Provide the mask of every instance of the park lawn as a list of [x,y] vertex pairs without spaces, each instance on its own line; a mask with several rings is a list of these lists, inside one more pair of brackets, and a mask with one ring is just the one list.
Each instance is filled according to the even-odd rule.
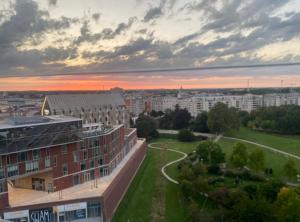
[[[244,144],[247,146],[248,152],[248,153],[252,152],[255,149],[261,149],[264,151],[265,155],[265,167],[272,168],[274,176],[278,178],[284,178],[285,175],[284,175],[282,170],[284,165],[289,159],[289,158],[282,154],[276,153],[269,150],[267,150],[258,146],[246,143]],[[236,143],[236,141],[228,139],[224,138],[220,139],[218,143],[219,143],[223,151],[226,155],[226,159],[229,160],[229,158],[232,152],[234,144]],[[295,162],[298,171],[300,171],[300,161],[295,159],[293,159]]]
[[244,127],[243,127],[238,131],[232,131],[226,134],[226,136],[230,136],[234,137],[248,140],[259,143],[265,145],[267,145],[280,150],[293,154],[300,156],[300,137],[298,136],[281,135],[255,131]]
[[[154,217],[158,214],[164,214],[164,221],[175,222],[185,221],[186,215],[186,209],[183,205],[183,200],[178,185],[168,182],[161,173],[161,167],[165,164],[182,156],[181,154],[168,151],[162,151],[154,149],[149,149],[146,157],[137,174],[117,210],[113,220],[115,222],[139,222],[155,221]],[[159,143],[163,148],[170,148],[183,151],[188,153],[193,151],[199,142],[187,143],[178,142],[177,140],[164,138],[160,138],[151,142]],[[164,208],[161,213],[157,206],[157,205]],[[160,158],[165,154],[165,160]]]
[[[180,158],[181,154],[169,151],[162,150],[149,149],[146,157],[137,174],[129,188],[117,211],[113,220],[115,222],[135,222],[160,221],[155,219],[158,215],[163,217],[163,221],[171,222],[176,222],[185,221],[187,212],[185,204],[178,185],[168,182],[161,173],[161,167],[171,161]],[[230,135],[237,137],[250,140],[272,146],[279,149],[279,145],[275,146],[272,140],[279,140],[283,144],[287,144],[287,140],[294,139],[293,145],[288,146],[291,150],[296,148],[296,142],[300,143],[300,139],[293,137],[281,136],[256,132],[252,132],[242,127],[240,136],[236,135]],[[265,153],[265,167],[273,168],[274,177],[283,177],[282,169],[288,158],[284,156],[251,144],[246,144],[249,152],[257,148],[262,149]],[[180,142],[174,139],[166,138],[161,138],[151,141],[164,148],[169,148],[181,151],[188,154],[196,150],[199,141],[187,143]],[[223,138],[218,141],[226,155],[226,159],[230,156],[233,146],[236,141]],[[167,175],[175,179],[179,176],[176,163],[166,168]],[[300,171],[300,161],[295,160],[297,168]],[[262,138],[267,135],[267,139]],[[289,150],[284,150],[288,152]]]

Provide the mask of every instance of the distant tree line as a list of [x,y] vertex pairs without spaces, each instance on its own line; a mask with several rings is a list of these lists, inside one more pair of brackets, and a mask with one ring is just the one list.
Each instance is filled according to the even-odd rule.
[[209,133],[207,132],[216,133],[223,133],[229,130],[233,129],[238,130],[240,126],[240,120],[238,110],[234,108],[230,108],[225,104],[221,103],[217,103],[209,112],[204,112],[200,113],[197,117],[193,119],[191,115],[187,109],[182,109],[177,105],[174,110],[167,110],[164,114],[159,120],[159,127],[163,129],[174,129],[176,130],[185,129],[183,128],[192,130],[196,132],[200,132]]

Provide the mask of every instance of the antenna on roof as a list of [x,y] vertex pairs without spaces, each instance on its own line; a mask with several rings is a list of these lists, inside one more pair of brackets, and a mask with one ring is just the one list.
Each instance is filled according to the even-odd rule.
[[247,91],[249,94],[250,90],[250,79],[248,79],[247,82]]

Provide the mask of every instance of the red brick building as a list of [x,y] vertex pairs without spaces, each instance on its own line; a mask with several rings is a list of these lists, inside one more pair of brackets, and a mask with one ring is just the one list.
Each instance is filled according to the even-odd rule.
[[123,125],[111,127],[105,127],[98,123],[83,125],[81,119],[62,116],[48,116],[50,117],[16,118],[9,122],[0,124],[0,213],[4,219],[15,221],[26,221],[43,222],[88,219],[92,221],[110,221],[116,209],[144,158],[146,154],[146,145],[145,140],[137,138],[135,129],[125,129]]

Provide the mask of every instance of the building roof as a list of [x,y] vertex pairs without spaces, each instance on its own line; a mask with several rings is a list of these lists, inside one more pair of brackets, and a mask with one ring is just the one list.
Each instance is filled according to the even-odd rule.
[[91,108],[99,106],[107,105],[116,106],[125,106],[125,102],[120,94],[63,94],[59,95],[50,95],[46,96],[45,100],[48,104],[49,108],[51,111],[56,110],[66,110],[70,109],[72,110],[76,108],[82,107],[86,109],[87,108]]
[[12,129],[13,128],[31,127],[36,126],[49,124],[62,123],[76,121],[83,121],[79,118],[74,117],[59,115],[53,115],[51,116],[29,116],[31,117],[25,116],[18,116],[10,118],[7,118],[1,121],[0,122],[0,130]]

